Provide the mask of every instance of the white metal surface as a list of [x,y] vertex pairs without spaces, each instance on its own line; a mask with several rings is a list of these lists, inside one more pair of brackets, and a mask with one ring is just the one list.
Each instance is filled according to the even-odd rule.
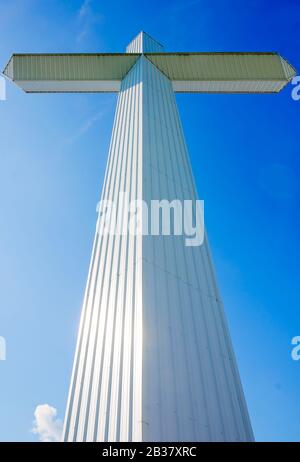
[[139,54],[112,53],[74,54],[69,54],[13,54],[8,64],[4,70],[4,74],[9,78],[13,80],[109,80],[121,80],[126,74],[139,57]]
[[[140,441],[142,437],[142,395],[142,288],[141,283],[142,259],[141,238],[129,236],[96,235],[79,332],[77,348],[65,422],[64,439],[70,441],[119,441]],[[108,198],[117,200],[119,191],[128,191],[131,198],[142,198],[142,101],[141,64],[140,60],[122,82],[118,101],[102,198]]]
[[148,53],[146,56],[152,63],[172,81],[174,92],[196,92],[207,93],[211,92],[226,93],[270,93],[279,92],[291,79],[296,73],[295,69],[285,60],[276,53],[195,53]]
[[246,80],[218,81],[208,80],[204,81],[182,80],[172,80],[173,92],[204,93],[277,93],[286,85],[287,81],[283,80],[272,81],[268,80],[251,80],[253,81]]
[[202,52],[182,53],[178,52],[172,53],[153,53],[149,52],[146,57],[154,64],[171,80],[252,80],[273,80],[288,79],[295,73],[295,69],[287,62],[276,53],[250,52],[245,53],[233,52]]
[[286,78],[289,82],[296,74],[296,71],[294,67],[285,59],[282,57],[280,57],[281,63],[283,67]]
[[70,93],[74,92],[78,93],[85,92],[116,92],[120,91],[121,85],[121,80],[75,80],[71,81],[61,80],[28,80],[20,81],[18,80],[14,82],[26,92],[29,93]]
[[164,47],[160,43],[153,39],[153,38],[143,31],[141,31],[130,43],[127,47],[126,49],[126,53],[160,53],[164,51]]
[[[252,431],[210,255],[207,241],[200,247],[185,247],[183,236],[101,236],[96,233],[81,318],[64,428],[64,440],[69,441],[249,441],[253,439]],[[116,199],[120,191],[127,191],[131,199],[145,199],[148,203],[153,199],[195,199],[197,196],[171,81],[142,55],[121,83],[102,197]]]
[[185,92],[267,93],[278,92],[289,82],[296,73],[295,69],[284,59],[276,53],[212,53],[208,52],[178,53],[163,53],[163,46],[153,39],[147,33],[142,32],[127,46],[127,53],[102,54],[98,53],[90,54],[13,54],[4,70],[4,75],[13,81],[27,92],[114,92],[119,91],[121,82],[142,53],[167,77],[172,81],[174,91]]

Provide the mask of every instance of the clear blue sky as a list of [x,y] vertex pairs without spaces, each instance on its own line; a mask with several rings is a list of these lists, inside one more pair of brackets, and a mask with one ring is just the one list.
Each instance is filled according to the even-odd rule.
[[[0,335],[7,339],[7,361],[0,361],[0,440],[36,441],[38,437],[31,432],[34,408],[39,404],[48,403],[57,408],[59,417],[63,419],[75,345],[77,328],[96,220],[95,208],[101,190],[116,100],[116,95],[45,94],[29,95],[12,85],[7,85],[7,102],[0,101]],[[205,200],[205,217],[220,285],[255,434],[257,440],[300,440],[300,410],[299,397],[300,363],[291,359],[291,338],[300,334],[299,301],[299,197],[300,150],[299,141],[300,102],[291,100],[291,85],[278,95],[179,95],[177,99],[200,197]],[[133,37],[142,29],[164,44],[167,51],[278,51],[300,71],[300,5],[297,0],[244,2],[231,0],[119,1],[0,0],[0,66],[4,67],[12,52],[122,52]]]

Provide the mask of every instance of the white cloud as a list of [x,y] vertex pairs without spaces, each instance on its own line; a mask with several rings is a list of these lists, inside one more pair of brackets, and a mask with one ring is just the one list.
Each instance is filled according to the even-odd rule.
[[38,435],[40,441],[45,442],[55,442],[61,440],[62,428],[62,422],[57,416],[57,409],[47,404],[41,404],[36,407],[34,414],[35,418],[33,424],[34,422],[34,426],[32,429],[33,433]]
[[78,18],[81,24],[81,28],[77,36],[77,42],[81,42],[84,37],[88,34],[90,27],[90,21],[89,19],[91,15],[91,0],[84,0],[78,12]]
[[84,0],[79,9],[77,14],[78,22],[79,20],[80,29],[77,35],[76,40],[79,44],[91,31],[95,25],[99,25],[103,23],[104,18],[102,14],[101,14],[95,10],[95,5],[92,5],[93,0]]
[[66,145],[71,145],[74,143],[86,133],[96,122],[99,119],[104,115],[104,111],[102,110],[93,115],[83,123],[81,127],[79,127],[75,134],[65,139],[63,144]]
[[79,19],[80,18],[84,18],[83,17],[88,15],[91,11],[90,4],[91,4],[91,0],[84,0],[84,1],[80,7],[78,14]]

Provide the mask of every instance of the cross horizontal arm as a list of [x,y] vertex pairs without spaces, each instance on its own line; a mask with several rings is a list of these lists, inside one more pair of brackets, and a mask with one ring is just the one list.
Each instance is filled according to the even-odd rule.
[[5,76],[12,80],[26,92],[115,92],[119,91],[121,81],[138,59],[141,54],[108,54],[14,54],[11,58],[3,72]]
[[[150,61],[171,80],[175,92],[224,93],[270,93],[279,92],[292,78],[296,73],[295,69],[284,59],[276,53],[143,53]],[[4,70],[4,74],[27,92],[117,92],[120,88],[121,81],[142,54],[134,53],[119,54],[14,54]]]
[[211,92],[224,93],[271,93],[280,91],[292,78],[296,73],[295,69],[285,60],[276,53],[222,53],[150,53],[146,54],[147,58],[171,80],[175,92],[194,92],[207,93]]

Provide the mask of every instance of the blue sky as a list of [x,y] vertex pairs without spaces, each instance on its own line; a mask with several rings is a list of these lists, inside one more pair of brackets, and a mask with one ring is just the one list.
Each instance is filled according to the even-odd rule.
[[[77,328],[96,220],[95,208],[101,190],[117,95],[86,94],[46,95],[29,95],[12,85],[7,85],[7,101],[0,101],[0,292],[0,333],[7,341],[7,361],[0,361],[0,441],[38,441],[38,436],[32,432],[35,406],[46,403],[56,408],[59,419],[63,419],[75,345]],[[256,439],[265,441],[288,440],[300,441],[299,398],[300,362],[291,360],[291,338],[300,334],[299,304],[299,197],[300,152],[299,139],[300,102],[292,99],[290,85],[278,95],[178,95],[177,99],[200,197],[205,200],[205,217],[220,286],[223,297]],[[297,0],[244,2],[229,0],[188,0],[141,2],[128,0],[116,1],[0,0],[0,66],[4,67],[12,52],[122,52],[134,36],[142,29],[164,44],[167,51],[278,51],[300,70],[299,28],[300,24],[300,5]]]

